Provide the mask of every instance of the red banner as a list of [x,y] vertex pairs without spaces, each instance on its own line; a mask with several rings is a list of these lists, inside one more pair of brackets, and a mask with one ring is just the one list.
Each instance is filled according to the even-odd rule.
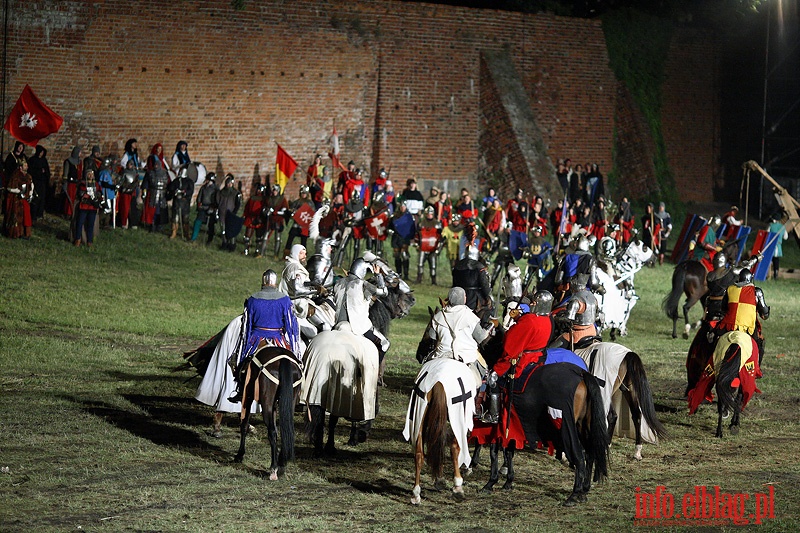
[[386,240],[386,234],[387,224],[389,216],[387,211],[383,211],[365,220],[365,225],[369,236],[374,239],[382,240]]
[[29,146],[36,146],[40,140],[59,130],[63,122],[63,118],[54,112],[35,95],[30,87],[26,85],[22,93],[7,118],[4,127],[14,138]]
[[309,204],[305,203],[295,211],[292,217],[295,222],[300,228],[303,236],[308,236],[310,224],[314,214],[314,209]]

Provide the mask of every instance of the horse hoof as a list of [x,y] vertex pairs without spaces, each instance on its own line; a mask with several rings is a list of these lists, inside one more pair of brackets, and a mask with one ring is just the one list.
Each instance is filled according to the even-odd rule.
[[434,490],[438,491],[442,491],[447,489],[448,487],[447,483],[443,480],[440,479],[435,481],[433,486]]
[[675,333],[673,333],[672,336],[673,339],[676,339],[677,338],[677,334]]
[[642,461],[642,457],[640,453],[639,454],[638,452],[633,455],[633,459],[637,461]]
[[412,505],[420,505],[421,501],[421,496],[414,496],[410,500]]
[[222,434],[221,430],[215,430],[210,433],[210,435],[211,437],[216,438],[222,438]]
[[337,454],[337,450],[333,447],[326,447],[324,450],[324,456],[334,458]]
[[277,481],[278,479],[278,475],[277,471],[271,471],[269,478],[269,480],[273,481]]
[[689,339],[689,335],[688,332],[684,332],[682,335],[682,338],[685,339]]
[[353,447],[357,446],[358,442],[356,438],[355,437],[351,437],[346,444],[349,446]]
[[501,467],[499,471],[500,475],[505,476],[508,474],[508,467],[504,466],[502,467]]
[[463,501],[465,500],[465,496],[463,491],[463,487],[458,487],[453,489],[452,494],[453,498],[457,501]]
[[505,491],[509,491],[513,490],[513,483],[508,481],[502,486],[502,490]]
[[233,462],[236,463],[242,463],[243,460],[243,456],[237,455],[236,457],[235,455]]
[[572,507],[576,505],[578,503],[572,494],[562,505],[565,507]]
[[360,430],[359,430],[357,435],[358,443],[363,443],[367,441],[368,434],[366,431]]
[[729,430],[732,435],[738,435],[739,431],[739,426],[737,426],[731,425],[733,426],[730,426]]
[[493,485],[488,483],[485,485],[480,489],[479,488],[479,492],[484,493],[492,493],[493,491]]
[[257,434],[256,431],[255,427],[251,425],[248,425],[247,434],[255,436]]

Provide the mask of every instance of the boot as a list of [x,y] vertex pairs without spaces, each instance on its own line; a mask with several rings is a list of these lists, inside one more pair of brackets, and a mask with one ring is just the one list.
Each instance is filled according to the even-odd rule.
[[246,236],[243,238],[244,246],[243,255],[248,256],[250,253],[250,238]]
[[431,276],[431,284],[434,286],[438,285],[437,284],[436,276],[437,275],[433,274]]
[[482,412],[481,421],[488,424],[496,424],[499,422],[500,400],[500,392],[490,392],[488,395],[488,411]]
[[187,241],[190,237],[189,223],[184,223],[182,227],[182,238]]
[[194,224],[190,241],[191,240],[192,242],[196,241],[202,226],[202,221],[198,219],[194,223]]
[[171,234],[169,238],[172,240],[173,240],[177,237],[178,225],[177,223],[172,223],[172,229]]
[[402,275],[402,260],[399,256],[395,256],[395,271],[399,274],[397,275]]
[[423,279],[423,274],[421,270],[417,273],[416,283],[421,283]]
[[403,277],[405,281],[409,281],[409,261],[408,259],[404,259],[402,264],[403,268]]

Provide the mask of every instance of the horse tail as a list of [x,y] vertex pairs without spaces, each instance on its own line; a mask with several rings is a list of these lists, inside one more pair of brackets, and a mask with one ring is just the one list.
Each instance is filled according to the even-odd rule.
[[434,479],[438,479],[442,477],[445,452],[447,445],[447,424],[448,418],[447,399],[443,385],[438,381],[432,390],[422,423],[423,444]]
[[597,378],[588,372],[584,372],[583,380],[586,387],[591,418],[586,452],[593,461],[595,466],[594,481],[598,481],[608,475],[608,459],[610,440],[607,423],[606,412]]
[[660,438],[666,437],[667,433],[666,429],[657,417],[655,410],[652,393],[641,358],[634,352],[628,352],[624,359],[630,379],[631,387],[631,395],[638,404],[644,419],[650,427],[656,434]]
[[683,288],[686,276],[687,262],[685,261],[676,266],[673,272],[671,292],[665,297],[662,303],[662,308],[669,319],[676,320],[679,318],[678,309],[681,296],[683,293]]
[[725,356],[721,365],[717,372],[716,381],[716,389],[718,396],[718,403],[730,412],[733,412],[736,406],[735,398],[738,388],[732,388],[731,385],[734,379],[738,377],[740,368],[741,347],[737,344],[731,344],[726,351]]
[[294,363],[287,359],[281,359],[279,369],[279,390],[278,394],[279,410],[279,424],[281,439],[281,449],[286,461],[293,460],[295,452],[294,447],[295,443],[294,414],[294,371]]

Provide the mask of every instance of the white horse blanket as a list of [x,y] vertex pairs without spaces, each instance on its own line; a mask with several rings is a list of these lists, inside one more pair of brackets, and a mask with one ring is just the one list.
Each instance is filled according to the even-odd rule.
[[[613,432],[615,436],[635,439],[635,430],[630,407],[620,390],[613,391],[622,382],[619,378],[619,369],[624,358],[631,350],[617,343],[605,342],[597,342],[586,348],[574,349],[575,353],[583,359],[592,374],[605,382],[601,390],[603,402],[607,414],[612,407],[619,417]],[[642,416],[640,426],[643,441],[652,444],[658,444],[658,437]]]
[[604,329],[615,328],[619,329],[622,336],[627,335],[627,322],[630,317],[631,312],[639,297],[621,288],[611,276],[602,270],[598,269],[597,274],[598,280],[605,289],[605,294],[598,297],[598,302],[603,314],[602,321],[602,325]]
[[[198,401],[213,407],[219,412],[240,413],[242,409],[241,403],[231,403],[227,399],[235,394],[236,385],[232,371],[228,363],[229,358],[235,348],[241,332],[242,320],[242,314],[230,321],[214,351],[205,374],[196,392],[195,397]],[[259,413],[261,409],[257,401],[253,401],[251,409],[251,413]]]
[[322,331],[311,340],[305,354],[305,377],[301,390],[301,399],[308,405],[316,405],[324,407],[330,414],[358,421],[375,419],[376,413],[376,404],[378,380],[379,358],[376,346],[363,336],[352,333],[346,326],[343,330]]
[[475,407],[474,398],[477,387],[473,373],[469,367],[462,362],[447,358],[435,358],[425,363],[417,376],[409,403],[403,437],[414,444],[419,436],[428,401],[428,395],[437,383],[442,383],[447,398],[448,416],[449,422],[460,448],[459,464],[469,467],[471,460],[467,442],[468,432],[472,430]]

